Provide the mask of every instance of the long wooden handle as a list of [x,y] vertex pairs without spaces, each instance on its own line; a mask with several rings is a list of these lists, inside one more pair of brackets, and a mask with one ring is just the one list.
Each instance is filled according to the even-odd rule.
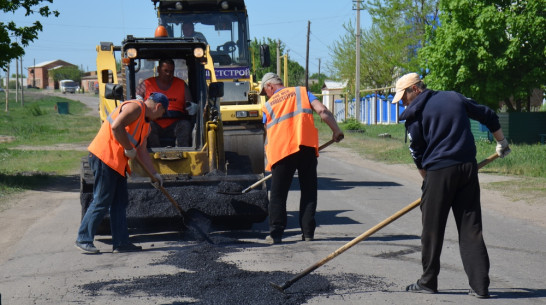
[[[246,188],[242,191],[242,193],[246,193],[251,190],[255,188],[264,182],[272,177],[272,174],[270,174],[259,180],[250,186]],[[329,141],[320,146],[318,149],[320,151],[335,142],[333,139]]]
[[[336,250],[326,257],[303,271],[302,272],[280,286],[271,283],[277,289],[283,291],[297,281],[334,258],[381,229],[420,205],[421,201],[421,197],[410,204],[384,220]],[[494,160],[499,156],[495,153],[479,163],[477,168],[480,169]]]
[[185,216],[185,213],[178,203],[176,201],[164,187],[160,185],[158,180],[149,170],[138,157],[134,158],[137,162],[144,170],[148,176],[149,176],[153,183],[157,184],[157,188],[163,193],[175,208],[179,211],[182,216]]

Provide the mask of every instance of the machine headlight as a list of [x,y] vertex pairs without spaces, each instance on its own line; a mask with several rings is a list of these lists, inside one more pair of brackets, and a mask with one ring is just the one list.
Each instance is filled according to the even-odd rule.
[[249,116],[249,115],[248,111],[236,111],[236,117],[239,118],[244,118]]
[[203,48],[195,48],[194,51],[194,56],[197,58],[202,58],[204,56],[204,52]]
[[132,58],[132,59],[137,57],[137,50],[134,48],[129,48],[126,53],[128,58]]

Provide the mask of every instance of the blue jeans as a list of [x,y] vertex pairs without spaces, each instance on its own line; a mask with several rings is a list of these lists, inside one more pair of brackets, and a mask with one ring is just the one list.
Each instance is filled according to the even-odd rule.
[[108,211],[110,212],[110,219],[113,247],[114,249],[121,245],[129,244],[129,237],[127,225],[126,209],[128,201],[127,179],[111,168],[94,155],[90,153],[89,158],[89,163],[94,175],[93,200],[89,206],[82,220],[78,233],[77,241],[81,243],[93,243],[97,228]]

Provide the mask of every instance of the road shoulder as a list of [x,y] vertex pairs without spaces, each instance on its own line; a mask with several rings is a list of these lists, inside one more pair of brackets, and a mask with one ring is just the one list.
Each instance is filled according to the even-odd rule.
[[[502,214],[507,217],[514,217],[542,227],[546,227],[546,203],[528,202],[524,199],[520,200],[514,200],[502,194],[502,192],[488,187],[490,183],[502,181],[514,181],[522,178],[520,177],[496,175],[480,173],[479,176],[481,188],[481,193],[482,209],[486,209],[493,210]],[[360,155],[350,149],[337,146],[330,146],[324,152],[331,152],[346,163],[372,168],[376,171],[400,178],[414,184],[416,188],[420,188],[422,179],[414,165],[402,164],[388,164],[379,162],[364,158]],[[524,198],[524,196],[515,196],[511,194],[512,198]]]

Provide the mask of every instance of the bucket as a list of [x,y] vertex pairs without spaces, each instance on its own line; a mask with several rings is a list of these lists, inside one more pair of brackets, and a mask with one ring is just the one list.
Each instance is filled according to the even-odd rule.
[[68,114],[69,112],[69,106],[68,102],[57,102],[56,105],[57,110],[59,114]]

